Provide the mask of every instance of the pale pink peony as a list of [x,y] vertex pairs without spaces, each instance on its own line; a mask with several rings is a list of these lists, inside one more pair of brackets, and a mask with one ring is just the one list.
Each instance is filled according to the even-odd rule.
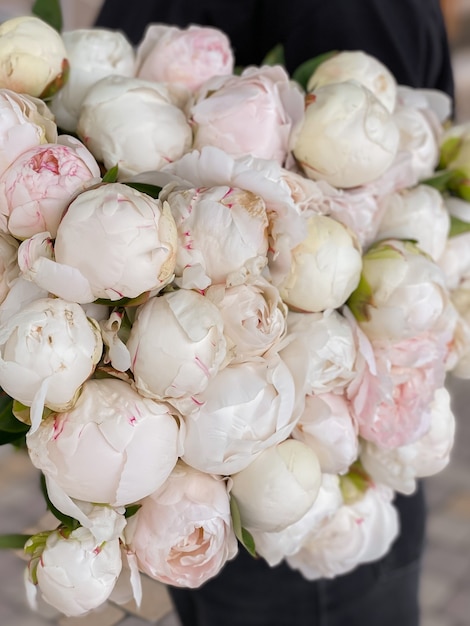
[[129,519],[125,534],[129,549],[136,554],[139,569],[151,577],[164,583],[182,587],[196,588],[217,574],[226,562],[235,556],[238,548],[231,522],[229,496],[226,481],[218,477],[203,473],[179,462],[164,485],[157,491],[142,500],[138,512]]
[[49,231],[52,237],[56,236],[57,228],[65,210],[75,195],[82,191],[88,185],[101,180],[100,168],[92,155],[81,142],[73,137],[62,135],[56,144],[44,144],[30,149],[20,155],[0,177],[0,224],[17,238],[24,239],[41,232]]
[[197,89],[205,82],[214,76],[231,75],[234,67],[234,58],[228,37],[220,30],[213,28],[192,25],[185,29],[161,24],[150,24],[137,48],[137,65],[136,76],[150,81],[181,84],[193,91]]
[[209,145],[218,147],[236,157],[248,155],[274,160],[281,164],[285,162],[291,146],[291,137],[294,130],[301,121],[303,113],[303,95],[299,88],[291,82],[285,70],[280,66],[248,67],[240,76],[230,76],[211,79],[203,85],[189,111],[191,121],[194,126],[194,146],[197,150]]
[[443,387],[435,391],[431,409],[431,422],[429,430],[415,442],[393,449],[387,449],[370,442],[364,441],[361,446],[361,462],[373,480],[386,485],[401,493],[410,494],[416,490],[416,478],[434,475],[443,470],[448,464],[454,441],[455,427],[455,419],[451,409],[449,392]]

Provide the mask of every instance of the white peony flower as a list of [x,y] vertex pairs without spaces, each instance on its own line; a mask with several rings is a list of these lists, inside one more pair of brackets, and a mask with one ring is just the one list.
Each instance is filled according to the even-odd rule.
[[226,343],[223,333],[223,321],[220,312],[211,301],[195,291],[183,289],[152,298],[139,309],[127,342],[136,387],[144,396],[167,400],[182,408],[184,402],[192,404],[190,397],[203,391],[209,382],[217,373],[225,358],[226,352]]
[[397,97],[397,83],[389,69],[378,59],[362,51],[355,50],[353,51],[341,51],[322,62],[313,73],[309,79],[307,86],[307,91],[313,91],[325,85],[347,81],[356,81],[369,89],[391,114],[394,110]]
[[359,450],[357,430],[352,417],[350,406],[343,396],[332,393],[325,393],[317,395],[307,395],[305,399],[305,408],[291,436],[307,444],[315,453],[319,461],[322,472],[332,474],[343,474],[347,472],[350,466],[357,459]]
[[192,134],[191,128],[184,114],[172,101],[169,92],[164,85],[129,77],[115,75],[103,78],[90,87],[83,101],[77,126],[77,133],[98,161],[102,161],[107,169],[118,166],[120,180],[146,170],[159,170],[166,164],[179,158],[191,148]]
[[27,435],[27,444],[32,463],[37,467],[68,496],[75,499],[121,506],[132,503],[152,493],[166,480],[176,463],[181,450],[178,424],[166,405],[142,397],[126,382],[116,379],[92,379],[83,384],[82,392],[73,408],[66,412],[52,415],[42,421],[37,431]]
[[309,580],[315,580],[321,578],[332,578],[351,571],[360,564],[377,560],[386,554],[399,532],[398,514],[392,502],[393,491],[386,486],[376,486],[368,489],[361,499],[351,504],[345,504],[338,509],[332,518],[319,528],[315,528],[297,553],[286,558],[291,567],[298,570]]
[[121,31],[116,31],[98,28],[84,28],[63,32],[62,37],[70,64],[70,70],[67,82],[58,93],[54,96],[49,105],[60,128],[70,132],[76,131],[82,103],[90,87],[106,76],[115,75],[130,77],[134,75],[135,69],[135,53],[132,45]]
[[204,295],[215,304],[220,311],[222,316],[224,333],[227,340],[227,359],[233,363],[242,362],[257,356],[262,356],[272,347],[276,345],[285,334],[287,309],[280,297],[279,291],[261,276],[249,283],[228,288],[222,285],[215,285],[208,288]]
[[360,286],[353,294],[348,303],[365,334],[371,339],[401,340],[414,337],[436,327],[446,310],[448,299],[443,271],[435,263],[412,242],[393,239],[388,239],[373,245],[363,257],[363,272]]
[[307,312],[318,312],[339,307],[344,304],[358,284],[362,267],[362,260],[360,247],[354,233],[339,222],[327,216],[313,215],[308,219],[308,233],[303,242],[296,246],[292,252],[292,262],[290,272],[278,287],[282,298],[290,308]]
[[330,310],[323,313],[304,314],[289,312],[287,319],[288,327],[286,338],[281,345],[280,355],[292,372],[299,394],[321,394],[327,392],[341,393],[344,388],[354,379],[357,351],[356,342],[352,326],[338,311]]
[[163,191],[162,199],[168,202],[177,227],[178,235],[178,245],[175,271],[177,284],[182,287],[202,290],[213,283],[230,284],[240,284],[245,282],[247,276],[260,274],[267,261],[268,239],[267,233],[268,221],[265,204],[262,198],[248,191],[226,186],[171,191],[167,194]]
[[139,569],[151,577],[164,583],[182,587],[196,588],[218,573],[225,563],[236,555],[238,548],[231,522],[229,498],[226,481],[218,477],[200,472],[179,461],[170,476],[160,489],[142,500],[140,510],[129,519],[125,534],[129,549],[135,553]]
[[397,153],[399,141],[399,131],[388,111],[369,89],[353,81],[323,85],[307,96],[307,105],[303,122],[295,138],[293,150],[294,155],[307,176],[315,180],[323,180],[336,187],[347,188],[365,184],[377,179],[392,165]]
[[220,371],[209,383],[205,391],[193,398],[194,411],[185,417],[186,431],[183,460],[190,465],[202,471],[223,475],[229,475],[240,471],[249,465],[263,450],[287,438],[295,425],[295,419],[293,415],[294,399],[294,384],[290,373],[286,366],[278,356],[274,356],[268,359],[261,358],[238,365],[228,366]]
[[246,468],[231,476],[232,481],[231,496],[235,498],[240,514],[242,526],[250,531],[254,530],[272,532],[277,532],[298,521],[312,506],[318,494],[322,478],[318,459],[314,451],[302,442],[288,439],[266,449]]
[[322,474],[321,483],[317,497],[308,511],[296,522],[277,532],[268,532],[254,530],[250,531],[254,540],[257,554],[261,556],[272,566],[276,566],[286,557],[297,553],[306,539],[314,530],[319,528],[329,520],[343,504],[339,480],[338,476],[330,474]]
[[81,193],[69,206],[59,225],[54,247],[55,263],[50,257],[50,252],[43,249],[42,242],[47,234],[40,233],[35,239],[23,242],[21,268],[26,277],[60,297],[82,303],[89,303],[98,298],[113,300],[136,297],[147,291],[158,291],[173,279],[176,251],[176,230],[174,220],[167,205],[123,184],[116,183],[102,185]]
[[[59,530],[49,533],[42,550],[35,551],[30,566],[29,578],[38,585],[44,600],[66,616],[80,616],[98,607],[108,599],[116,583],[122,568],[121,554],[119,538],[99,543],[88,529],[81,527],[67,534]],[[41,537],[35,536],[25,546],[28,552]]]
[[20,16],[3,22],[0,27],[0,87],[37,97],[44,97],[62,86],[68,69],[67,53],[62,38],[58,32],[44,21],[34,16]]
[[376,240],[393,238],[400,239],[411,239],[415,240],[419,248],[437,262],[442,255],[446,246],[450,225],[449,215],[440,192],[428,185],[419,185],[410,189],[402,190],[386,197],[382,202],[383,215],[376,236]]
[[38,427],[44,405],[53,410],[65,410],[71,407],[74,402],[82,384],[93,372],[102,352],[102,340],[96,323],[86,317],[85,313],[79,305],[56,298],[43,298],[32,302],[10,317],[2,328],[0,334],[0,386],[12,397],[31,408],[31,419],[34,431]]

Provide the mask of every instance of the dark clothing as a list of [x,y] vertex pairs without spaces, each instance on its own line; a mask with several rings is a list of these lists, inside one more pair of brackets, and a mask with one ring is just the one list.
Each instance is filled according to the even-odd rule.
[[[221,29],[230,37],[238,65],[260,64],[266,54],[278,43],[284,44],[287,68],[290,73],[305,60],[331,50],[363,50],[382,60],[395,76],[399,84],[440,89],[453,96],[453,80],[448,46],[439,0],[263,0],[119,0],[106,0],[96,25],[120,29],[135,43],[140,42],[147,24],[157,22],[185,27],[190,24],[211,25]],[[388,555],[376,563],[362,565],[352,572],[334,579],[310,582],[284,564],[272,569],[262,559],[254,560],[241,548],[238,556],[227,564],[219,575],[197,590],[169,589],[184,626],[397,626],[418,626],[418,591],[420,560],[424,539],[425,505],[421,486],[413,496],[397,496],[396,503],[400,516],[401,532]]]
[[332,50],[363,50],[382,60],[401,84],[417,87],[425,86],[440,89],[451,94],[453,90],[452,75],[443,19],[438,0],[156,0],[106,0],[96,24],[123,30],[134,43],[139,43],[148,23],[159,22],[185,27],[189,24],[210,25],[221,29],[229,36],[236,56],[236,64],[242,66],[261,63],[265,55],[278,43],[284,43],[287,71],[292,72],[304,61],[317,55]]

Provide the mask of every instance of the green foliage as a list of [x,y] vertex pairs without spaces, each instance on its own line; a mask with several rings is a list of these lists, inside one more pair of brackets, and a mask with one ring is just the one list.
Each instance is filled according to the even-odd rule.
[[261,65],[269,65],[271,66],[276,65],[280,65],[285,66],[285,59],[284,48],[282,44],[278,44],[267,54],[263,60]]
[[233,526],[235,534],[238,540],[253,557],[257,557],[254,539],[250,533],[246,529],[242,527],[240,514],[238,505],[233,495],[230,500],[230,508]]
[[463,221],[456,217],[451,216],[450,221],[450,226],[449,237],[454,237],[459,235],[470,231],[470,223]]
[[125,184],[130,187],[155,199],[158,198],[162,188],[156,185],[149,184],[136,182],[126,182]]
[[29,429],[29,425],[25,424],[17,419],[14,415],[13,410],[14,400],[0,388],[0,445],[8,444],[12,443],[17,444],[21,444],[24,440],[25,435]]
[[117,181],[118,175],[118,165],[115,165],[107,171],[104,175],[102,179],[102,182],[107,183],[114,183]]
[[306,61],[303,63],[293,72],[292,77],[295,81],[301,85],[306,92],[307,90],[307,85],[311,76],[322,63],[337,54],[337,51],[329,51]]
[[50,25],[60,33],[62,31],[63,23],[61,5],[60,0],[36,0],[32,8],[33,15],[34,15]]

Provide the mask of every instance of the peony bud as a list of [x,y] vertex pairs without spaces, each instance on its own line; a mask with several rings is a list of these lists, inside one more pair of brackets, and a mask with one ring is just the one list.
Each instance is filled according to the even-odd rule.
[[399,142],[399,132],[389,112],[368,89],[355,82],[332,83],[319,88],[307,97],[307,105],[303,122],[296,136],[293,151],[294,155],[307,176],[314,180],[324,180],[336,187],[345,188],[359,186],[373,181],[383,174],[392,164],[396,156]]
[[67,77],[68,68],[67,53],[62,39],[59,33],[45,22],[34,16],[22,16],[5,21],[0,26],[0,86],[16,92],[30,95],[36,97],[44,97],[52,95],[56,90],[60,88]]
[[334,309],[343,305],[359,283],[362,265],[361,251],[354,234],[341,223],[329,217],[320,215],[312,215],[308,220],[308,234],[305,240],[292,250],[292,263],[290,273],[281,284],[279,288],[282,299],[291,308],[306,312],[319,312],[329,309]]
[[397,84],[395,78],[387,67],[376,58],[362,51],[343,51],[330,57],[320,64],[311,76],[307,85],[307,91],[313,91],[325,85],[347,81],[356,81],[369,89],[391,114],[394,109],[397,96]]
[[321,482],[321,474],[319,461],[313,450],[302,442],[288,439],[274,446],[266,449],[247,467],[241,471],[232,475],[233,486],[230,493],[235,499],[240,512],[242,526],[251,531],[279,532],[300,519],[312,506],[318,494]]

